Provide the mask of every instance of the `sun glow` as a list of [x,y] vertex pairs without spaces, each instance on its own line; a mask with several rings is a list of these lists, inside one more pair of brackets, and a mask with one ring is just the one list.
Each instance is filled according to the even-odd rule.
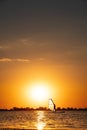
[[40,83],[36,83],[32,85],[31,88],[30,93],[33,100],[40,101],[47,100],[45,99],[49,98],[49,96],[48,85],[46,84]]

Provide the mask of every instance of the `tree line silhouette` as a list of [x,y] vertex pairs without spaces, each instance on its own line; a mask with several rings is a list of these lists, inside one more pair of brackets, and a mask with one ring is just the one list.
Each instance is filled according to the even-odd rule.
[[[10,109],[5,109],[7,108],[3,109],[5,108],[1,109],[0,110],[1,111],[26,111],[39,110],[49,111],[50,109],[46,107],[41,107],[43,106],[37,108],[25,107],[14,107]],[[66,111],[71,110],[87,110],[87,108],[76,108],[70,107],[64,108],[58,107],[55,109],[59,111],[64,110],[68,110]]]

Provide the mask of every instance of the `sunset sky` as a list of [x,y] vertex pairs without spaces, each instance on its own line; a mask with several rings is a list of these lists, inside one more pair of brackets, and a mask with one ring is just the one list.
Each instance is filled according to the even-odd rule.
[[[0,108],[11,108],[15,106],[20,107],[33,107],[44,106],[48,107],[48,99],[51,98],[53,99],[57,107],[87,107],[87,1],[85,0],[0,0]],[[40,88],[42,88],[40,92]]]

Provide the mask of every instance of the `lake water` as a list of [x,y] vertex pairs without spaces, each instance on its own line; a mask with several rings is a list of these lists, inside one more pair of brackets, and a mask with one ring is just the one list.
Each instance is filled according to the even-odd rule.
[[87,111],[71,111],[59,112],[43,111],[0,111],[0,129],[5,129],[9,128],[10,130],[10,128],[15,129],[34,129],[41,130],[46,129],[55,130],[53,129],[58,130],[77,130],[75,129],[82,130],[87,130]]

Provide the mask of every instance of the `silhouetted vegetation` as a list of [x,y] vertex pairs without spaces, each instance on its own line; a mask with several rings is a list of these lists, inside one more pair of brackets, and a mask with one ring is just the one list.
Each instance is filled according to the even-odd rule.
[[[22,108],[16,107],[14,107],[10,109],[0,109],[0,111],[27,111],[40,110],[48,111],[51,110],[46,107],[40,107],[36,108],[24,107],[26,108],[22,107],[24,108],[20,107]],[[68,111],[71,110],[69,111],[74,110],[78,110],[76,111],[83,110],[83,111],[87,110],[87,108],[75,108],[69,107],[65,108],[57,107],[56,110],[59,111],[64,110]]]

